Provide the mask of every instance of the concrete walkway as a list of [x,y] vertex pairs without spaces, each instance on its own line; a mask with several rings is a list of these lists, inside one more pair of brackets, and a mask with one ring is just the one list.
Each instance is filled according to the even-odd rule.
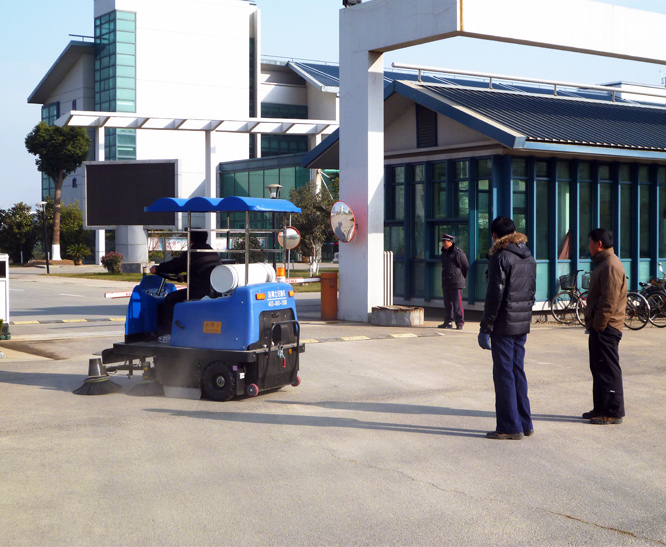
[[306,349],[301,361],[302,385],[225,403],[127,395],[139,379],[115,375],[121,393],[86,398],[70,393],[82,384],[90,356],[122,338],[120,326],[96,327],[77,324],[15,328],[17,340],[0,343],[0,350],[16,349],[23,355],[0,363],[0,545],[430,545],[595,545],[666,545],[666,414],[662,408],[666,382],[665,330],[652,328],[625,333],[620,346],[628,417],[620,426],[593,426],[578,417],[591,408],[591,381],[587,360],[587,338],[582,328],[538,324],[528,338],[526,364],[536,435],[519,441],[489,441],[484,433],[495,428],[491,356],[476,345],[477,323],[469,321],[463,331],[441,331],[432,319],[422,328],[388,328],[348,322],[322,322],[303,311],[301,320]]

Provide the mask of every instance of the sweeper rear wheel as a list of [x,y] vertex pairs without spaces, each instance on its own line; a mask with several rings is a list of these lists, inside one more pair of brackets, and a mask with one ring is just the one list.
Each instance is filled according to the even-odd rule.
[[235,375],[232,369],[228,364],[221,361],[214,361],[207,365],[202,375],[201,382],[202,389],[204,393],[209,399],[223,402],[232,399],[236,393],[236,380]]

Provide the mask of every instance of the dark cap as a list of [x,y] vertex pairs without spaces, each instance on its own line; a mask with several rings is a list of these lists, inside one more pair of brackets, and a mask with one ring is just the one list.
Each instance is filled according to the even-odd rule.
[[455,239],[455,237],[449,234],[444,233],[443,235],[442,233],[441,240],[444,241],[454,241]]

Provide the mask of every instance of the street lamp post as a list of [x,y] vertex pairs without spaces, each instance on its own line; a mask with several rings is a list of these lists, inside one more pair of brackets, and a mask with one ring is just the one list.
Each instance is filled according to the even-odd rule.
[[43,230],[43,240],[45,255],[46,264],[46,268],[47,274],[50,274],[49,265],[49,259],[47,234],[46,217],[46,207],[47,201],[41,201],[36,205],[42,210]]
[[[279,199],[280,190],[284,187],[279,184],[268,184],[265,188],[269,190],[271,199]],[[276,223],[275,212],[272,212],[272,238],[273,246],[276,250],[277,248],[276,242],[277,244]],[[272,252],[273,258],[272,263],[274,271],[276,268],[277,252]]]

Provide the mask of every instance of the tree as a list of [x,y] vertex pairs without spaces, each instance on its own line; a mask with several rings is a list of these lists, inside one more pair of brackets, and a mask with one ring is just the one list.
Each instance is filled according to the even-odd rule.
[[322,245],[330,241],[336,241],[330,223],[330,210],[337,197],[337,187],[329,183],[328,188],[330,192],[324,189],[317,194],[314,182],[309,182],[308,184],[291,192],[291,201],[303,211],[293,217],[293,224],[299,231],[301,235],[301,242],[298,247],[305,256],[310,256],[317,260],[320,258]]
[[94,235],[92,231],[83,229],[83,214],[77,199],[73,203],[61,206],[61,221],[60,225],[61,239],[61,249],[67,249],[73,245],[77,245],[94,246]]
[[8,254],[12,262],[16,263],[27,262],[32,257],[34,244],[39,237],[41,224],[41,217],[37,219],[31,213],[31,207],[24,202],[20,202],[8,210],[0,210],[0,249],[4,252]]
[[[250,249],[249,258],[249,263],[262,263],[266,261],[266,258],[263,251],[252,251],[252,249],[262,249],[261,243],[257,237],[250,235],[249,242]],[[232,250],[245,250],[245,241],[244,237],[237,237],[232,246]],[[246,261],[244,255],[239,253],[234,253],[232,256],[237,262],[242,264]]]
[[36,163],[38,170],[51,178],[54,182],[55,187],[54,210],[54,220],[52,246],[52,260],[60,260],[60,223],[62,186],[65,177],[76,170],[87,158],[91,142],[84,128],[51,126],[44,122],[40,122],[27,136],[25,140],[26,148],[30,154],[37,156]]

